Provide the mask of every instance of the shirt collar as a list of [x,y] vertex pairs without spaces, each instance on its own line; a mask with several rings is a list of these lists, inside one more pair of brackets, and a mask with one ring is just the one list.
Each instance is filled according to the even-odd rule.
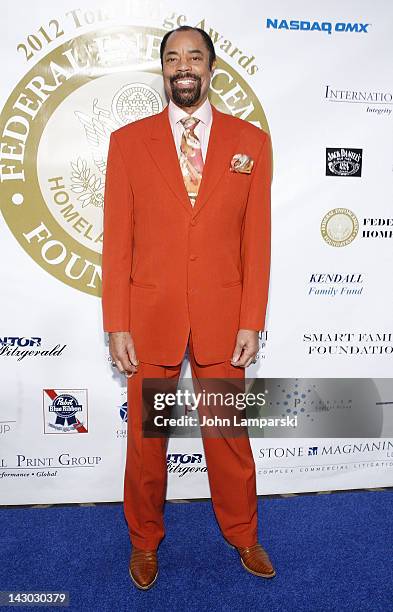
[[[212,119],[212,113],[211,104],[207,97],[203,104],[191,115],[197,118],[203,123],[207,126],[211,123]],[[177,123],[183,118],[189,116],[187,112],[179,107],[170,99],[168,107],[169,118],[171,125],[175,125]]]

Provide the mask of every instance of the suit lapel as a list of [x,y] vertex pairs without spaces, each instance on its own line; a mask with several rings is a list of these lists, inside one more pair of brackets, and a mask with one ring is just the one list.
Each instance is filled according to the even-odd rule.
[[194,216],[198,214],[208,200],[225,170],[229,167],[231,150],[238,138],[238,131],[232,128],[233,123],[228,121],[225,113],[220,112],[212,106],[213,117],[208,146],[201,183],[194,207],[191,204],[185,186],[169,121],[168,106],[160,113],[155,115],[150,134],[146,141],[149,152],[166,182],[177,199],[190,215]]
[[192,209],[181,171],[175,144],[170,125],[167,106],[162,112],[154,116],[154,120],[150,135],[146,142],[149,151],[160,172],[175,196],[191,216]]
[[233,130],[233,125],[232,121],[228,121],[226,114],[219,111],[212,106],[213,117],[210,134],[206,158],[203,171],[201,183],[194,207],[195,216],[197,215],[205,205],[222,176],[225,170],[229,167],[231,156],[231,150],[238,138],[238,132]]

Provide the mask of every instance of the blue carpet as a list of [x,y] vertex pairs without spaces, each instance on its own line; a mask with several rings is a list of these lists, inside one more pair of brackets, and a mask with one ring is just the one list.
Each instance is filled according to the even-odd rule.
[[[129,543],[121,504],[104,504],[93,507],[68,506],[37,509],[25,508],[0,509],[1,531],[0,590],[65,590],[70,592],[70,606],[64,609],[100,612],[147,611],[151,612],[254,611],[275,612],[393,611],[392,552],[393,496],[391,491],[365,492],[305,495],[289,498],[265,498],[259,502],[260,540],[269,553],[277,572],[276,578],[268,580],[252,576],[241,567],[237,553],[227,545],[220,534],[209,501],[165,505],[167,534],[159,550],[160,572],[156,585],[149,592],[140,592],[133,586],[128,575]],[[21,610],[37,612],[40,607],[22,606]]]

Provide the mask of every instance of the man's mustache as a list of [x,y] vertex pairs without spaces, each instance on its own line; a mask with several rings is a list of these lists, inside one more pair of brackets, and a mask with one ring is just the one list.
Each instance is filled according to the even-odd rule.
[[185,73],[181,75],[174,75],[170,78],[170,82],[171,84],[175,83],[179,80],[187,79],[191,79],[195,81],[200,82],[201,79],[199,75],[195,75],[191,73]]

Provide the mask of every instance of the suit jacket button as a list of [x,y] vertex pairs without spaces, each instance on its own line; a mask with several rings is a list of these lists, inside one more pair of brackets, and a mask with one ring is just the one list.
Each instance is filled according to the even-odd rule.
[[197,259],[197,256],[193,254],[194,255],[190,255],[190,261],[193,261]]

